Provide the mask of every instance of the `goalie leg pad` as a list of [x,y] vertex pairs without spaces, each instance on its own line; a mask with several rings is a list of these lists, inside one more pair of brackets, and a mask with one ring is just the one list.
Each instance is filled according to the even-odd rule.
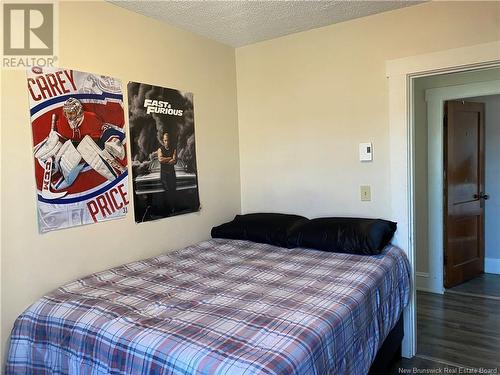
[[117,178],[118,174],[109,162],[104,156],[103,151],[95,142],[90,136],[86,135],[78,145],[77,149],[80,153],[82,157],[93,169],[106,178],[111,181]]
[[82,158],[80,154],[71,141],[72,140],[67,140],[62,146],[59,150],[56,156],[55,160],[62,174],[67,185],[68,186],[72,184],[82,169],[84,164],[79,164]]

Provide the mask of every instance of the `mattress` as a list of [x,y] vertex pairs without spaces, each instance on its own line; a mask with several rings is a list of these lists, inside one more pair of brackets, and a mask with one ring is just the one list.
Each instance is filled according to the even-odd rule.
[[380,256],[364,256],[325,252],[301,248],[289,249],[237,240],[213,239],[155,257],[114,268],[71,282],[48,294],[28,308],[16,321],[12,332],[6,374],[44,373],[56,374],[366,374],[379,348],[409,301],[410,281],[409,264],[403,250],[389,245]]

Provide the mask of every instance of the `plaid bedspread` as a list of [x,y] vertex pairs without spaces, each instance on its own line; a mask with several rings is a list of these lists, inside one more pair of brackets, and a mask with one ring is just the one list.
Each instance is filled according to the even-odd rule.
[[402,250],[389,246],[381,256],[360,256],[322,252],[308,249],[288,249],[242,241],[214,239],[156,257],[100,272],[70,283],[47,295],[27,309],[17,320],[13,329],[7,363],[7,374],[360,374],[366,374],[383,340],[396,322],[409,299],[409,264]]

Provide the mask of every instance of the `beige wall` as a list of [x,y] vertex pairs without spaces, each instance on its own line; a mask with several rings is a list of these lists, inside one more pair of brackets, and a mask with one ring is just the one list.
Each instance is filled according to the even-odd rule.
[[[112,75],[126,81],[135,80],[194,91],[201,212],[137,226],[130,214],[126,219],[41,235],[37,234],[31,140],[24,72],[2,71],[1,96],[1,205],[2,234],[1,277],[2,346],[16,316],[29,304],[48,291],[67,281],[97,270],[152,255],[209,237],[210,226],[229,218],[240,210],[240,197],[243,211],[274,211],[297,212],[309,215],[358,215],[390,217],[389,166],[388,88],[385,73],[385,60],[500,40],[500,2],[435,2],[342,23],[237,49],[235,65],[234,49],[201,38],[105,3],[85,4],[77,2],[60,4],[60,66]],[[358,142],[374,142],[374,162],[361,164],[358,160]],[[372,202],[359,202],[360,184],[372,184]]]
[[36,216],[34,173],[25,71],[2,71],[1,102],[1,167],[2,237],[1,272],[2,352],[15,317],[42,295],[66,282],[89,273],[134,260],[151,256],[210,237],[210,227],[229,219],[240,210],[240,194],[235,65],[234,49],[177,29],[106,3],[90,3],[73,2],[60,4],[60,66],[110,75],[121,79],[125,89],[128,79],[192,91],[194,95],[197,156],[199,177],[199,189],[202,208],[200,212],[138,225],[134,221],[132,211],[125,219],[38,235]]
[[428,220],[429,216],[428,207],[428,139],[427,108],[425,100],[425,91],[429,89],[496,80],[500,80],[500,68],[495,68],[486,70],[461,73],[448,74],[419,78],[414,81],[414,100],[415,122],[415,200],[416,198],[415,211],[416,237],[415,242],[417,258],[416,259],[416,271],[425,273],[429,272],[428,240]]
[[[390,172],[389,163],[388,85],[385,75],[386,60],[500,40],[500,2],[433,2],[359,19],[240,48],[236,52],[242,205],[243,212],[258,211],[283,211],[300,213],[311,216],[326,215],[347,215],[391,217],[389,185]],[[372,141],[374,148],[374,162],[360,163],[358,157],[358,143]],[[369,183],[372,187],[372,202],[360,202],[358,187]]]

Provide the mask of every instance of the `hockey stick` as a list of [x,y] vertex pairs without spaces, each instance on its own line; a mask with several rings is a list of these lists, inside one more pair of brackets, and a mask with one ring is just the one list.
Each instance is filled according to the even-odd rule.
[[[42,192],[41,194],[43,198],[48,199],[56,199],[65,196],[68,192],[59,192],[57,193],[50,190],[51,185],[52,175],[54,164],[54,156],[50,156],[45,162],[43,178],[42,183]],[[56,118],[56,114],[54,112],[51,119],[51,131],[55,131]]]

